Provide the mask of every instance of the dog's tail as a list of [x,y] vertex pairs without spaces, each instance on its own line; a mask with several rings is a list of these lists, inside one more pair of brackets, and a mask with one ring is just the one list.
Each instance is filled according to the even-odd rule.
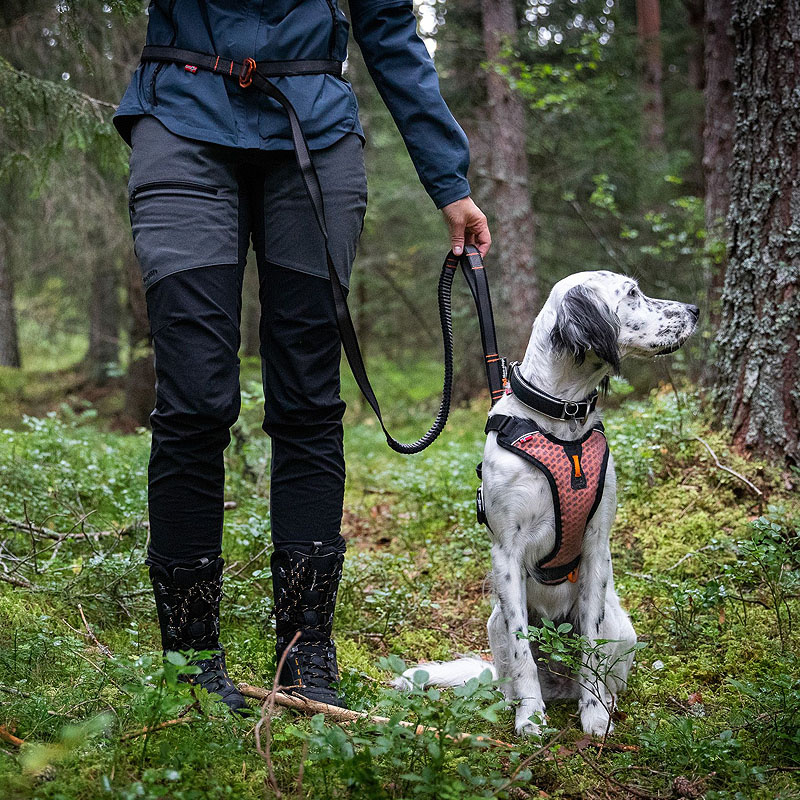
[[[423,687],[432,686],[443,688],[449,688],[466,684],[470,679],[478,677],[484,672],[488,670],[493,680],[497,678],[497,671],[494,664],[477,657],[462,657],[456,660],[447,662],[433,662],[421,663],[408,669],[391,683],[396,690],[408,692],[415,686]],[[427,677],[418,673],[427,673]]]

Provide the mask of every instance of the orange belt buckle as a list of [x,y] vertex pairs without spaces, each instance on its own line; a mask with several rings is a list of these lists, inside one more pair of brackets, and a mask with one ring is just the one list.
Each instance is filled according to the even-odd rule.
[[257,62],[252,58],[249,57],[244,60],[239,77],[239,83],[240,87],[245,88],[249,87],[252,83],[253,77],[252,77],[257,68]]

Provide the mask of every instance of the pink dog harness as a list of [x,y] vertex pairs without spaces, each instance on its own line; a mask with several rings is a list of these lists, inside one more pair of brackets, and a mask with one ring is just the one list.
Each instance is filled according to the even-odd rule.
[[[609,451],[602,424],[598,423],[578,440],[570,441],[562,440],[540,430],[532,420],[493,414],[487,422],[486,432],[496,431],[498,444],[535,465],[547,478],[551,489],[555,515],[555,544],[553,550],[536,565],[532,576],[540,583],[551,585],[577,580],[584,536],[588,522],[596,511],[602,498]],[[481,522],[486,522],[479,488],[478,517]]]

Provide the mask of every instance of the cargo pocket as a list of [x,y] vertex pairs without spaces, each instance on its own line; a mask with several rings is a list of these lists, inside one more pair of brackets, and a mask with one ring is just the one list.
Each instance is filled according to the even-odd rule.
[[134,188],[129,195],[129,207],[135,252],[141,271],[145,290],[166,276],[185,270],[204,266],[236,264],[238,260],[238,193],[233,189],[216,187],[190,181],[168,180],[144,183]]

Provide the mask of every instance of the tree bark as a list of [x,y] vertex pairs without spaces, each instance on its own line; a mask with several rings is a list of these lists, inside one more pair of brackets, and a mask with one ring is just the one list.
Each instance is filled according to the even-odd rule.
[[259,294],[259,278],[255,258],[249,258],[245,269],[242,317],[242,350],[244,356],[258,356],[260,352],[260,326],[261,306]]
[[[686,20],[689,30],[686,45],[688,87],[700,93],[704,92],[705,84],[705,36],[706,0],[681,0],[686,12]],[[692,115],[696,129],[696,135],[689,146],[690,162],[683,171],[685,192],[692,195],[703,196],[704,192],[703,153],[703,140],[704,120]]]
[[644,98],[645,141],[649,149],[660,152],[664,150],[664,134],[665,130],[663,89],[662,85],[663,73],[662,61],[660,4],[658,0],[636,0],[637,20],[637,30],[642,61],[642,87]]
[[699,91],[703,90],[705,83],[705,68],[704,64],[705,44],[705,29],[707,0],[683,0],[683,4],[686,10],[688,24],[693,34],[686,45],[687,59],[687,75],[689,86]]
[[91,282],[89,306],[89,344],[85,362],[89,379],[94,385],[103,386],[119,363],[120,303],[118,293],[119,288],[118,271],[111,262],[102,256],[106,247],[104,242],[95,242],[94,247],[97,251]]
[[141,279],[141,273],[131,249],[130,256],[126,259],[127,299],[130,318],[128,371],[126,376],[124,414],[128,422],[136,426],[149,426],[149,416],[155,405],[155,375],[153,355],[150,343],[150,330],[145,297]]
[[797,113],[797,97],[800,90],[800,7],[795,0],[734,0],[733,24],[736,49],[734,102],[736,125],[734,134],[728,224],[730,235],[729,260],[722,300],[722,319],[717,338],[719,372],[716,383],[715,401],[723,420],[731,427],[735,445],[779,461],[797,464],[800,460],[800,293],[800,250],[797,245],[800,222],[800,120]]
[[502,52],[505,47],[515,45],[519,33],[514,0],[482,0],[482,25],[485,50],[490,65],[487,76],[490,138],[492,143],[491,166],[495,252],[493,262],[499,265],[501,277],[500,296],[503,311],[499,315],[501,339],[509,356],[521,359],[527,345],[533,321],[539,309],[539,295],[534,252],[535,227],[529,188],[529,168],[527,159],[525,106],[508,82],[494,67],[505,62]]
[[0,231],[0,366],[5,366],[17,368],[21,366],[21,362],[18,341],[16,316],[14,306],[14,300],[13,281],[6,258],[5,231]]
[[706,227],[709,233],[719,238],[725,238],[725,219],[729,210],[730,190],[729,170],[731,161],[735,120],[733,102],[733,91],[735,47],[731,22],[733,13],[732,0],[707,0],[706,7],[705,40],[705,102],[704,149],[703,162],[705,181],[705,209]]

